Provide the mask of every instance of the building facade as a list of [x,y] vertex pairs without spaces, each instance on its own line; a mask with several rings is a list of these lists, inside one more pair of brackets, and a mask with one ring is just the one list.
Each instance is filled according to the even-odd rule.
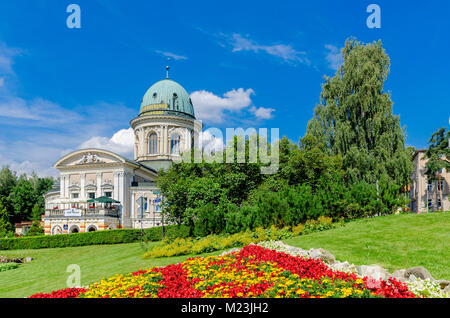
[[[193,144],[195,113],[190,97],[182,86],[170,79],[168,77],[156,83],[149,88],[142,99],[138,116],[131,120],[130,124],[134,131],[134,159],[132,160],[107,150],[97,149],[81,149],[68,154],[58,160],[53,166],[60,171],[59,182],[52,189],[44,195],[46,208],[44,219],[45,233],[49,235],[93,231],[122,228],[146,228],[161,225],[163,221],[161,214],[161,197],[155,182],[159,169],[167,169],[173,161],[181,158],[181,153],[191,148]],[[94,201],[101,197],[108,197],[119,203],[101,203]]]
[[437,211],[446,211],[450,210],[450,203],[449,198],[450,190],[449,186],[450,184],[450,172],[443,169],[436,178],[436,180],[428,180],[426,173],[425,175],[427,159],[425,156],[425,149],[415,151],[413,158],[414,165],[414,169],[411,176],[410,199],[411,200],[410,205],[411,212],[419,213],[423,213]]

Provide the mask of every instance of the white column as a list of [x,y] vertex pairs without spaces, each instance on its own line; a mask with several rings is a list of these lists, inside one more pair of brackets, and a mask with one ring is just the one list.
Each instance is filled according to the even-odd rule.
[[130,194],[131,206],[131,210],[129,214],[129,217],[132,218],[134,217],[135,204],[136,198],[133,193]]
[[101,189],[101,179],[102,175],[101,173],[97,173],[97,192],[96,197],[100,197],[102,196]]
[[163,149],[164,141],[163,143],[164,137],[163,138],[164,132],[163,127],[161,124],[158,136],[158,148],[159,155],[162,155],[164,152],[164,147]]
[[164,127],[164,145],[165,151],[163,152],[167,155],[169,154],[168,139],[168,127],[166,124]]
[[114,172],[114,178],[113,182],[114,190],[114,195],[113,199],[118,200],[119,198],[119,177],[118,172]]
[[140,156],[146,156],[148,153],[148,149],[145,144],[145,133],[144,129],[140,129],[139,132],[140,151],[139,149]]
[[123,200],[124,198],[124,172],[119,172],[119,200],[121,203],[122,208],[124,204]]
[[85,200],[86,196],[85,189],[85,174],[81,174],[80,189],[80,196],[82,200]]
[[60,197],[61,199],[65,197],[65,192],[64,194],[65,186],[65,180],[63,175],[60,175]]
[[69,176],[65,176],[65,198],[69,198]]

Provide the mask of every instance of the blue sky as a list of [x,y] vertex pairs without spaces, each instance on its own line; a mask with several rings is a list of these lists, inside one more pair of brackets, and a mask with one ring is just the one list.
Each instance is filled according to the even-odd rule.
[[[391,61],[391,71],[384,90],[391,91],[395,114],[400,115],[408,136],[406,144],[425,148],[432,133],[438,128],[448,126],[450,113],[450,64],[448,60],[450,45],[450,2],[446,0],[419,1],[260,1],[132,1],[94,0],[12,1],[0,0],[0,165],[7,164],[19,172],[37,171],[39,175],[55,175],[52,165],[61,155],[81,147],[100,146],[131,156],[129,121],[137,115],[141,98],[151,85],[165,76],[165,64],[171,65],[171,78],[180,83],[192,95],[197,117],[204,120],[207,127],[279,127],[280,133],[295,141],[305,133],[307,123],[319,98],[324,75],[332,76],[339,61],[339,49],[351,35],[364,42],[381,39]],[[73,2],[81,7],[81,29],[68,29],[66,7]],[[381,29],[368,29],[366,7],[373,2],[381,7]]]

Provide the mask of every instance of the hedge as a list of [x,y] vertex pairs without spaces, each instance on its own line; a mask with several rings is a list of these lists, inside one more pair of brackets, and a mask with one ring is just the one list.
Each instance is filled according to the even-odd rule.
[[[49,248],[58,248],[80,246],[108,244],[115,244],[136,242],[142,239],[146,241],[158,241],[162,239],[162,231],[161,227],[154,227],[152,228],[144,229],[144,236],[140,229],[127,229],[107,230],[92,232],[67,234],[12,238],[6,238],[0,239],[0,250],[34,249]],[[165,236],[170,238],[185,237],[189,237],[189,228],[185,226],[170,225],[164,227]]]

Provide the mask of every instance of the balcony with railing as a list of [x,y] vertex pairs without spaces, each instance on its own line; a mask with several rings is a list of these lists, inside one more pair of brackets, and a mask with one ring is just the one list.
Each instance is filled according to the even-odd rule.
[[82,216],[89,217],[102,217],[106,216],[111,217],[119,217],[119,209],[110,208],[96,207],[94,208],[77,209],[82,213],[78,213],[68,212],[71,210],[55,209],[46,209],[45,217],[58,218],[74,218]]

